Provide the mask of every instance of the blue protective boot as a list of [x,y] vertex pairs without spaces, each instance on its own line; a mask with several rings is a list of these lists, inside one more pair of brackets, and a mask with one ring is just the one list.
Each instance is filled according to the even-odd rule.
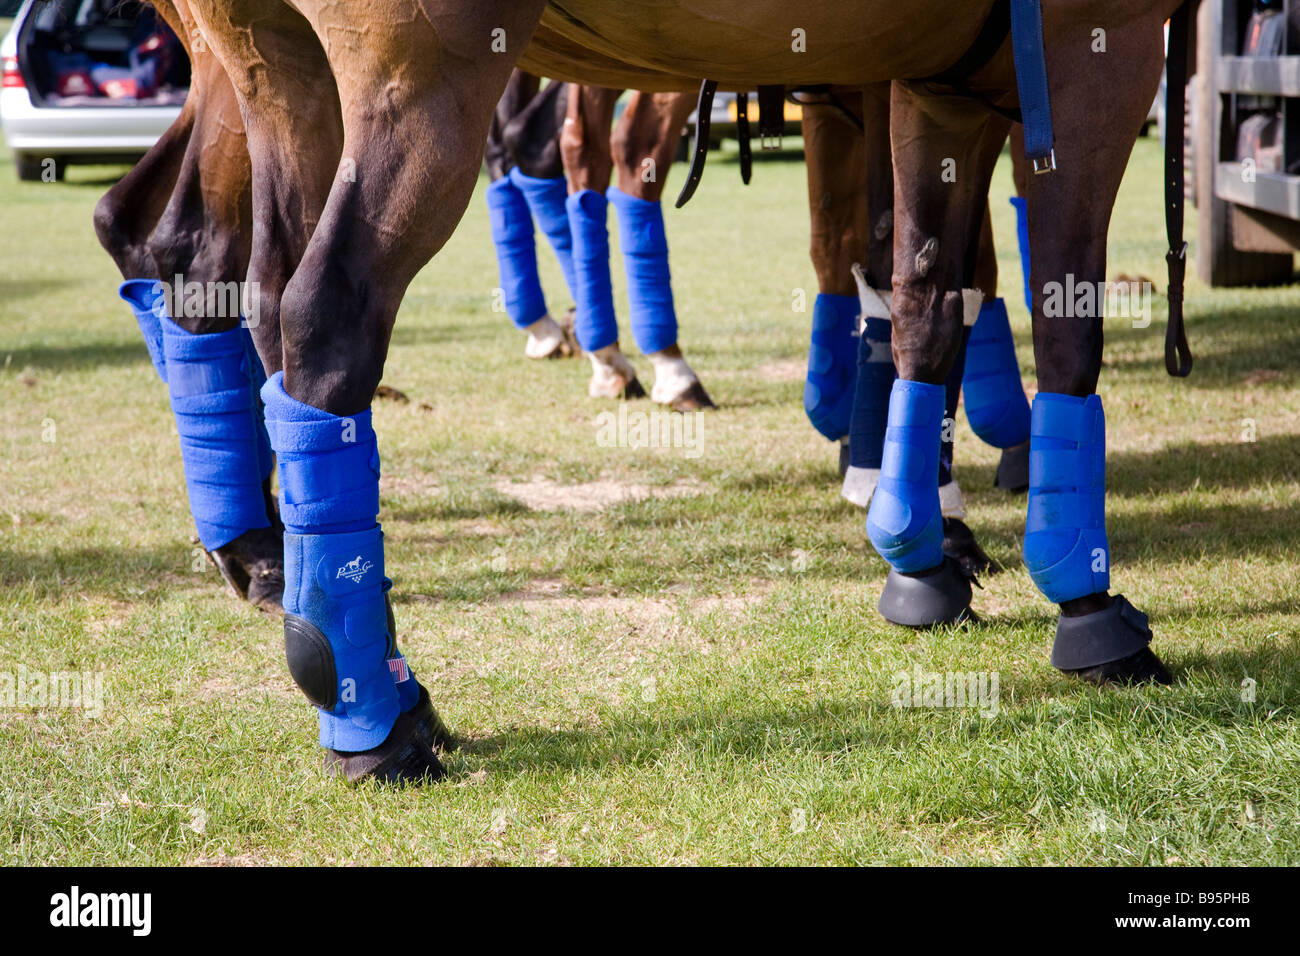
[[391,781],[439,778],[445,772],[427,742],[432,734],[421,730],[423,694],[397,644],[387,592],[391,585],[384,574],[383,534],[375,519],[378,509],[379,458],[369,410],[342,418],[296,401],[284,391],[282,373],[275,374],[263,387],[268,426],[279,464],[286,551],[285,648],[291,674],[310,701],[318,707],[321,745],[331,751],[327,761],[351,780],[374,777]]
[[609,242],[606,222],[608,201],[606,197],[592,190],[583,190],[566,198],[566,208],[572,235],[576,309],[575,332],[580,347],[587,353],[595,353],[618,342],[618,333],[609,263]]
[[1023,292],[1026,309],[1032,316],[1031,268],[1029,226],[1027,200],[1022,197],[1011,197],[1010,202],[1016,212],[1017,220],[1017,235],[1023,278]]
[[566,206],[567,192],[567,183],[564,177],[550,178],[539,178],[527,176],[517,166],[509,172],[509,179],[525,198],[534,220],[546,236],[559,264],[570,294],[576,302],[578,285],[573,262],[573,238]]
[[804,398],[805,411],[813,427],[830,441],[841,441],[849,436],[854,409],[856,380],[859,363],[859,345],[857,338],[860,303],[857,297],[821,293],[815,298]]
[[167,385],[180,441],[190,508],[203,548],[236,594],[266,611],[279,611],[283,589],[283,551],[275,512],[269,493],[272,458],[258,393],[265,376],[246,327],[199,335],[190,333],[167,317],[164,284],[153,280],[127,280],[118,290],[134,311],[156,371]]

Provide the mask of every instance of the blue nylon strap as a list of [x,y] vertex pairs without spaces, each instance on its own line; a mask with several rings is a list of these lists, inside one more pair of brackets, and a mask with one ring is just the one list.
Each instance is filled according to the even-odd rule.
[[891,350],[892,324],[885,318],[867,318],[858,347],[857,371],[850,431],[850,451],[851,465],[856,468],[877,470],[881,468],[891,393],[896,376]]
[[872,499],[866,523],[867,533],[877,552],[899,573],[915,573],[935,568],[943,562],[943,529],[938,492],[939,450],[946,395],[945,387],[899,379],[892,386],[880,479]]
[[263,387],[267,427],[278,460],[282,517],[287,530],[296,534],[338,533],[365,530],[374,525],[379,508],[378,485],[380,462],[369,409],[343,418],[298,402],[284,391],[282,371],[275,373]]
[[270,527],[261,483],[270,473],[271,462],[256,389],[262,373],[260,362],[252,355],[248,331],[240,326],[225,332],[199,335],[189,333],[162,314],[158,318],[167,383],[183,458],[190,507],[203,546],[211,552],[252,529]]
[[1050,102],[1044,43],[1041,0],[1010,0],[1012,43],[1023,124],[1026,156],[1033,163],[1043,163],[1051,158],[1054,145],[1054,133]]
[[497,254],[500,281],[504,295],[506,311],[515,327],[524,329],[548,313],[537,270],[533,222],[526,199],[507,176],[490,184],[486,191],[493,240]]
[[[859,345],[855,336],[861,309],[858,297],[822,293],[815,298],[804,397],[805,412],[814,428],[830,441],[838,441],[850,435],[854,413]],[[879,410],[883,420],[884,405]]]
[[567,182],[563,176],[555,178],[539,178],[527,176],[516,167],[509,172],[509,179],[525,198],[533,218],[546,236],[558,261],[571,296],[576,297],[577,284],[573,264],[573,241],[565,204],[567,196]]
[[162,332],[159,319],[164,313],[165,298],[163,285],[159,280],[143,279],[130,279],[119,285],[119,296],[130,305],[144,339],[152,363],[161,379],[166,383],[167,377],[162,345]]
[[962,384],[968,421],[975,434],[988,444],[1001,449],[1017,447],[1030,439],[1030,407],[1025,395],[1005,302],[999,298],[984,303],[971,333],[967,349]]
[[1031,265],[1028,208],[1027,199],[1014,195],[1009,201],[1015,210],[1017,218],[1017,234],[1023,280],[1023,292],[1026,309],[1032,316],[1033,306],[1031,287]]
[[658,352],[677,343],[678,327],[674,306],[668,258],[668,246],[661,203],[639,199],[624,193],[616,187],[610,187],[605,196],[615,208],[619,222],[620,238],[628,284],[627,289],[630,309],[629,322],[638,347],[643,354]]
[[1035,397],[1032,412],[1029,502],[1023,553],[1025,562],[1036,585],[1052,602],[1060,603],[1108,590],[1110,557],[1105,526],[1105,439],[1104,410],[1099,396],[1079,397],[1041,392]]
[[576,293],[575,335],[582,349],[587,352],[594,352],[618,341],[618,333],[609,263],[609,244],[606,224],[608,199],[594,190],[584,190],[567,197],[566,206],[572,235]]

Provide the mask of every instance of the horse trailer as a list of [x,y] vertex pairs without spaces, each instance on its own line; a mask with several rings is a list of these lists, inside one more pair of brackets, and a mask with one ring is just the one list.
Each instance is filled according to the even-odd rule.
[[1214,287],[1288,283],[1293,275],[1293,255],[1300,247],[1300,0],[1202,0],[1196,25],[1196,67],[1189,91],[1185,134],[1192,165],[1187,181],[1189,198],[1197,207],[1197,270],[1203,281]]

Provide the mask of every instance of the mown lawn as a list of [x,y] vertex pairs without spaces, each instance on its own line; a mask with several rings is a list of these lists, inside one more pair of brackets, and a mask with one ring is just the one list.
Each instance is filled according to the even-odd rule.
[[[801,163],[761,161],[747,190],[732,158],[715,156],[697,199],[667,216],[684,345],[722,409],[704,421],[701,452],[599,447],[585,362],[527,364],[519,335],[490,306],[497,273],[481,194],[452,242],[414,283],[398,320],[385,381],[411,398],[375,406],[385,470],[382,513],[404,649],[466,747],[449,758],[450,780],[425,790],[351,789],[321,772],[313,712],[289,681],[277,622],[233,600],[196,554],[168,401],[90,228],[90,209],[120,169],[74,168],[66,185],[18,185],[6,153],[0,184],[0,672],[103,669],[106,704],[100,720],[65,710],[0,709],[0,863],[838,863],[1293,864],[1300,861],[1300,653],[1300,290],[1211,291],[1193,281],[1187,305],[1198,368],[1188,382],[1163,373],[1163,305],[1147,330],[1111,322],[1102,388],[1108,409],[1111,536],[1116,587],[1151,615],[1159,650],[1179,675],[1174,688],[1100,692],[1063,679],[1047,662],[1056,616],[1018,563],[1024,503],[991,489],[996,455],[959,423],[957,456],[975,530],[1006,571],[975,596],[984,625],[919,634],[884,625],[874,610],[886,569],[866,543],[862,514],[840,499],[832,449],[807,426],[800,400],[809,315],[792,312],[795,289],[814,294]],[[1158,145],[1140,142],[1113,222],[1111,271],[1164,281]],[[891,707],[896,673],[921,671],[997,673],[999,712]],[[1033,378],[1005,168],[995,178],[994,217],[1024,373]],[[580,507],[552,511],[525,504],[538,491]],[[559,269],[544,255],[542,275],[558,306]]]

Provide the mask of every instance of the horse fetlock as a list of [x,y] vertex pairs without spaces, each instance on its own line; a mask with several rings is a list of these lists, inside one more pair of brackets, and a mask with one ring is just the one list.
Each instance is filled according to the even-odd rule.
[[634,367],[615,343],[592,352],[588,353],[593,372],[589,387],[589,395],[594,398],[626,398],[643,397],[645,392],[639,381]]

